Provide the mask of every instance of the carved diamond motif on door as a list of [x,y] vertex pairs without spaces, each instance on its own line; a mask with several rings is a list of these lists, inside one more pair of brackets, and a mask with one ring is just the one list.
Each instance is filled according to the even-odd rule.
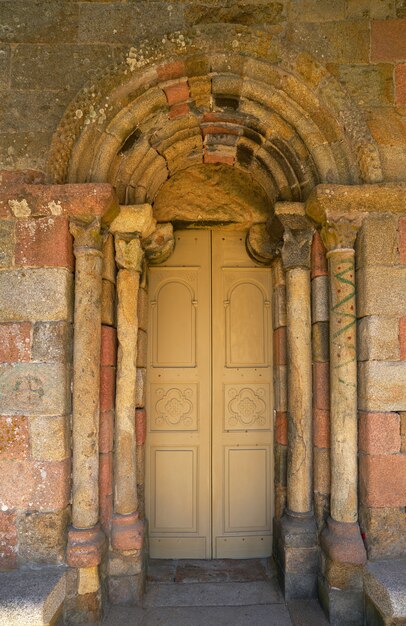
[[176,233],[176,250],[164,266],[150,268],[150,327],[147,407],[149,419],[147,462],[146,506],[150,529],[150,555],[157,558],[243,558],[269,555],[271,550],[272,488],[272,418],[270,320],[271,277],[269,268],[257,267],[248,257],[245,248],[245,235],[237,232],[181,231]]

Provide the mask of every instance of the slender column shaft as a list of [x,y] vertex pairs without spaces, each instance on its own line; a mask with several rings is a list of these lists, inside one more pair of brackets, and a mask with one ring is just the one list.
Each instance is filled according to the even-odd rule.
[[287,305],[288,384],[288,411],[289,419],[288,426],[289,440],[288,455],[287,499],[288,509],[297,513],[303,513],[310,512],[312,507],[312,393],[311,314],[310,271],[305,268],[299,267],[290,269],[286,273]]
[[117,326],[118,348],[116,398],[115,453],[114,469],[115,473],[114,501],[115,513],[126,515],[135,512],[138,507],[136,476],[136,448],[135,425],[136,391],[136,370],[137,348],[138,320],[137,310],[139,283],[139,272],[131,269],[120,269],[118,273],[117,282],[118,306],[117,311]]
[[357,384],[355,284],[354,249],[348,248],[337,248],[328,253],[330,285],[330,371],[331,403],[331,515],[334,520],[340,522],[357,522]]
[[98,488],[99,466],[99,446],[98,442],[99,422],[101,313],[102,263],[100,221],[96,219],[89,223],[71,222],[71,231],[74,237],[74,253],[76,258],[75,279],[74,343],[73,376],[73,426],[72,435],[73,457],[72,522],[75,528],[88,529],[97,524],[99,516],[99,493]]

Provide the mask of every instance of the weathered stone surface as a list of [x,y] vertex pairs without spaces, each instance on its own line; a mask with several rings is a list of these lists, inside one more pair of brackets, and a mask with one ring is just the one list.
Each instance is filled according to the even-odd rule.
[[53,415],[68,414],[70,410],[70,396],[69,373],[66,367],[60,364],[30,363],[20,363],[13,365],[0,365],[0,414],[7,415]]
[[65,267],[69,269],[73,269],[73,253],[72,238],[69,232],[69,226],[68,219],[63,216],[52,216],[48,217],[32,219],[21,219],[17,221],[15,232],[16,239],[15,254],[15,265],[22,267]]
[[396,413],[367,413],[361,412],[359,416],[359,450],[367,454],[395,454],[400,452],[401,445],[400,416]]
[[[406,305],[404,297],[406,290],[406,267],[386,267],[380,266],[375,268],[369,267],[358,270],[357,275],[359,288],[358,311],[359,316],[377,315],[390,316],[401,316],[406,314]],[[385,297],[381,297],[384,292]]]
[[366,543],[369,559],[390,558],[404,555],[406,548],[406,519],[403,507],[394,507],[372,508],[362,505],[360,508],[360,524],[366,535]]
[[319,577],[318,592],[319,600],[324,610],[327,615],[331,626],[340,626],[344,623],[349,626],[364,626],[364,599],[362,590],[356,589],[340,589],[329,585],[328,581],[322,576]]
[[276,256],[278,256],[283,242],[282,233],[283,235],[283,229],[279,221],[276,217],[272,222],[273,225],[276,221],[278,223],[279,227],[275,233],[276,228],[274,227],[271,235],[268,229],[268,224],[256,224],[252,225],[248,232],[246,241],[247,249],[252,258],[258,262],[265,265],[270,265]]
[[145,287],[141,286],[139,290],[138,305],[138,320],[139,328],[147,332],[148,326],[148,294]]
[[373,360],[386,361],[394,361],[399,360],[400,355],[399,344],[399,331],[397,318],[393,317],[375,316],[370,316],[364,317],[358,321],[357,336],[358,359],[361,361]]
[[320,493],[324,493],[325,494],[330,493],[330,451],[327,449],[320,449],[316,447],[314,449],[314,461],[313,465],[314,471],[314,490]]
[[404,506],[406,489],[406,456],[401,454],[396,454],[392,455],[362,455],[360,459],[360,492],[362,501],[366,506],[375,507],[391,507]]
[[1,608],[0,619],[4,624],[50,624],[57,618],[65,598],[66,584],[64,570],[58,567],[33,570],[31,569],[22,570],[0,574],[0,604]]
[[365,218],[359,231],[356,244],[356,264],[358,269],[367,265],[384,265],[391,266],[398,263],[397,236],[398,217],[396,215],[371,213]]
[[[393,101],[393,72],[391,64],[383,64],[369,65],[365,64],[359,65],[343,65],[335,66],[329,65],[330,70],[346,87],[356,102],[362,105],[375,106],[390,105]],[[362,4],[362,1],[356,4]]]
[[60,563],[64,561],[64,556],[67,534],[67,527],[69,520],[69,512],[67,508],[53,513],[40,513],[34,512],[20,515],[17,522],[17,526],[19,541],[19,557],[23,562],[40,563]]
[[367,563],[365,570],[365,590],[367,595],[379,609],[384,617],[391,620],[393,624],[401,624],[406,618],[406,558],[386,560]]
[[329,318],[329,303],[328,280],[328,276],[319,276],[314,278],[311,283],[312,295],[312,322],[328,322]]
[[116,326],[116,289],[114,284],[107,280],[102,279],[102,289],[101,312],[101,319],[103,324],[110,326]]
[[86,529],[94,527],[98,520],[99,497],[98,490],[99,461],[98,446],[100,377],[101,331],[102,250],[102,240],[99,217],[84,221],[76,219],[71,220],[70,228],[74,237],[75,271],[75,314],[72,417],[73,473],[72,496],[72,524],[77,528]]
[[143,241],[143,248],[145,252],[148,263],[152,265],[162,263],[170,257],[175,247],[175,240],[173,232],[173,227],[171,223],[167,223],[165,224],[159,224],[153,233]]
[[76,216],[103,216],[103,221],[108,224],[118,213],[119,207],[111,185],[104,183],[49,185],[43,185],[37,184],[33,185],[17,183],[2,189],[0,193],[0,215],[10,217],[16,217],[15,208],[23,203],[27,211],[23,217],[57,216],[61,215]]
[[11,220],[0,220],[0,267],[3,268],[12,267],[14,258],[15,234],[15,222]]
[[262,223],[266,221],[269,215],[271,206],[270,201],[260,186],[248,175],[240,171],[236,171],[225,165],[210,165],[206,164],[193,166],[186,170],[175,174],[162,188],[155,199],[154,208],[154,215],[158,222],[201,222],[203,227],[207,223],[217,222],[225,224],[229,222],[241,224],[241,228],[248,228],[254,223]]
[[110,232],[114,234],[139,234],[140,237],[144,239],[150,236],[156,228],[156,222],[153,216],[152,210],[152,206],[148,204],[131,205],[120,206],[120,212],[110,225]]
[[[115,433],[115,455],[114,460],[115,482],[115,495],[114,502],[115,512],[122,515],[131,514],[137,511],[136,462],[136,447],[134,421],[137,397],[137,371],[136,366],[137,356],[138,314],[138,296],[140,276],[134,265],[128,264],[134,269],[120,269],[117,278],[117,288],[118,300],[117,323],[118,354],[117,361],[116,410]],[[138,238],[131,241],[136,244],[135,253],[139,255],[140,245]]]
[[0,514],[0,570],[7,570],[15,568],[17,564],[17,556],[18,546],[16,520],[16,512],[2,511]]
[[146,332],[139,329],[138,333],[137,342],[137,367],[147,367],[147,336]]
[[51,269],[7,270],[0,272],[0,291],[2,295],[0,306],[0,321],[21,321],[28,320],[55,321],[72,319],[72,276],[70,272],[64,269]]
[[18,0],[12,3],[6,2],[2,8],[2,14],[3,40],[17,43],[22,42],[65,41],[72,41],[76,38],[78,23],[78,7],[65,4],[59,0],[55,1],[46,0],[41,6],[34,6],[30,8],[24,1]]
[[400,412],[401,428],[401,451],[402,453],[406,452],[406,412]]
[[[310,222],[302,214],[283,214],[281,211],[278,215],[284,229],[283,238],[283,245],[281,251],[283,265],[285,270],[291,269],[299,267],[310,269],[311,261],[311,247],[314,229]],[[277,203],[276,207],[280,207],[283,203]]]
[[276,329],[282,326],[287,326],[286,311],[286,289],[284,284],[278,286],[274,288],[273,293],[273,328]]
[[100,586],[99,568],[96,566],[91,567],[87,567],[79,568],[78,573],[78,595],[84,595],[97,592],[99,590]]
[[52,511],[64,509],[69,504],[70,494],[70,460],[65,460],[60,462],[26,461],[12,461],[0,460],[0,469],[2,480],[2,491],[0,497],[0,506],[2,510],[13,509],[32,511]]
[[336,211],[349,214],[356,208],[356,212],[403,213],[406,209],[406,183],[379,183],[371,185],[319,185],[312,191],[306,203],[306,213],[318,223],[322,223],[324,214],[329,211]]
[[274,381],[275,403],[275,410],[281,412],[287,412],[287,366],[282,365],[274,367]]
[[57,461],[65,459],[69,457],[71,452],[70,441],[70,421],[68,417],[64,416],[56,416],[54,417],[31,417],[30,422],[30,432],[31,454],[33,459],[47,461]]
[[329,322],[318,322],[312,325],[312,353],[313,361],[320,362],[327,362],[329,359]]
[[31,354],[31,335],[32,325],[27,322],[21,322],[19,323],[10,323],[0,324],[0,362],[10,363],[15,362],[29,361]]
[[28,421],[25,416],[0,416],[0,459],[21,460],[27,458],[29,455],[30,445],[29,438]]
[[381,412],[406,411],[406,361],[397,362],[367,361],[359,364],[359,386],[358,391],[359,409],[363,411]]
[[316,55],[320,62],[357,63],[364,63],[369,61],[369,32],[366,23],[354,21],[348,22],[341,22],[337,21],[327,22],[303,23],[297,21],[289,24],[289,39],[311,53]]
[[136,381],[136,408],[144,408],[146,400],[146,368],[137,368]]
[[72,359],[72,339],[73,329],[71,323],[61,322],[36,322],[33,328],[32,361],[70,363]]

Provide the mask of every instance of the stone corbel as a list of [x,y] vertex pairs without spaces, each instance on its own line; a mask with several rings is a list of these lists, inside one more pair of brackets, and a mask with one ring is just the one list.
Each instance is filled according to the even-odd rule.
[[152,234],[151,234],[142,241],[142,246],[149,265],[157,265],[165,262],[170,257],[174,250],[175,246],[175,241],[172,224],[170,223],[163,223],[158,225]]

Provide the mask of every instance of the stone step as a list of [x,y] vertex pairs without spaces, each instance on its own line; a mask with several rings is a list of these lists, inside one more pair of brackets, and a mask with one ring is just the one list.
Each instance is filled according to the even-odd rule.
[[406,625],[406,558],[396,558],[368,562],[365,567],[364,580],[364,586],[366,613],[366,622],[367,626],[379,626]]
[[276,604],[285,602],[276,582],[264,581],[255,581],[257,582],[225,583],[218,582],[212,583],[149,583],[144,602],[145,608],[170,607],[227,606],[242,606]]
[[0,572],[0,626],[56,626],[61,614],[66,591],[65,569],[59,567],[45,567],[36,569],[27,568],[5,572]]

